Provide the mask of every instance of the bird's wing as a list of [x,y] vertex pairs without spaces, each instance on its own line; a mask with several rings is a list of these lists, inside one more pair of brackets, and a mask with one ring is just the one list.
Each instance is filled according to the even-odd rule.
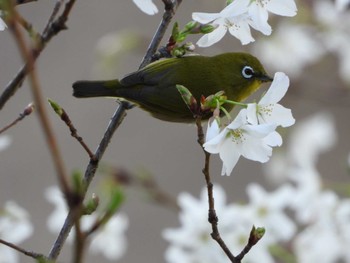
[[120,83],[125,86],[132,86],[141,84],[148,85],[152,86],[157,84],[166,78],[170,72],[174,71],[176,67],[181,59],[177,58],[168,58],[170,59],[165,59],[154,62],[139,70],[135,72],[129,74],[124,77],[120,80]]

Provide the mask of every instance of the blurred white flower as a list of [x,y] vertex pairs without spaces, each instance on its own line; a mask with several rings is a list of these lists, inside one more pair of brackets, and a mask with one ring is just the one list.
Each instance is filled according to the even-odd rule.
[[336,232],[332,224],[328,225],[320,224],[314,224],[309,227],[305,228],[302,232],[297,235],[294,241],[293,247],[298,263],[320,262],[325,263],[332,263],[339,262],[340,257],[341,253],[341,244]]
[[[89,246],[89,251],[96,253],[100,253],[110,260],[116,260],[120,258],[125,254],[127,246],[125,232],[128,226],[128,219],[126,215],[119,213],[112,216],[105,225],[101,226],[92,236],[92,240]],[[63,195],[56,185],[45,190],[45,196],[49,202],[55,206],[55,209],[48,219],[47,224],[50,231],[57,234],[61,229],[68,213],[68,210]],[[90,215],[86,215],[81,218],[81,227],[83,231],[88,230],[98,219],[97,214]],[[72,241],[74,233],[72,230],[73,235],[69,235],[68,241]]]
[[[199,200],[187,193],[181,193],[178,198],[178,202],[181,209],[179,216],[181,226],[176,229],[164,229],[163,236],[170,244],[165,254],[166,261],[172,263],[181,263],[210,262],[214,263],[227,262],[227,257],[222,250],[210,236],[212,231],[211,226],[208,221],[208,202],[207,189],[203,189]],[[218,186],[214,186],[215,209],[219,219],[218,227],[223,240],[230,245],[230,249],[234,254],[238,254],[244,247],[247,243],[250,231],[253,225],[252,220],[244,216],[244,206],[226,204],[226,195],[223,189]],[[248,262],[260,262],[266,258],[271,258],[264,245],[256,246],[251,252],[253,255]],[[251,253],[246,256],[248,258]],[[271,262],[267,260],[263,262]],[[262,257],[255,257],[258,255]]]
[[128,217],[124,214],[120,213],[115,215],[104,225],[102,227],[92,238],[90,246],[90,250],[95,253],[100,253],[104,255],[107,259],[112,260],[117,260],[121,258],[125,254],[127,247],[127,240],[125,234],[126,229],[127,231],[128,225]]
[[350,13],[342,10],[338,10],[332,2],[328,1],[315,1],[315,16],[319,21],[323,28],[323,32],[321,32],[321,36],[328,50],[333,53],[337,55],[340,64],[339,71],[340,77],[345,81],[350,83],[350,44]]
[[337,138],[335,127],[333,119],[330,115],[324,113],[320,113],[301,122],[295,128],[290,138],[290,146],[288,156],[298,165],[304,167],[314,167],[318,158],[319,154],[328,150],[336,144]]
[[337,10],[340,11],[344,11],[350,8],[350,0],[335,0],[335,5]]
[[[33,227],[30,221],[30,215],[24,209],[19,206],[13,201],[7,201],[4,206],[0,211],[0,238],[4,240],[17,245],[23,241],[31,236],[33,232]],[[18,256],[16,251],[0,244],[0,263],[14,263],[18,262]]]
[[291,185],[285,184],[273,192],[267,192],[258,184],[253,183],[248,185],[247,190],[249,202],[246,206],[246,212],[250,215],[245,217],[252,218],[254,225],[263,226],[267,229],[264,239],[268,239],[270,243],[277,243],[283,241],[287,241],[293,237],[297,229],[295,223],[286,215],[285,210],[289,207],[295,193],[294,189]]
[[322,192],[317,200],[318,206],[313,208],[313,216],[310,220],[310,224],[300,233],[297,236],[294,242],[294,248],[299,263],[314,262],[323,262],[328,263],[339,262],[349,262],[350,256],[349,248],[350,244],[350,229],[349,225],[350,219],[350,200],[348,199],[341,200],[332,192]]
[[50,203],[54,205],[54,210],[48,218],[47,221],[47,226],[49,230],[53,233],[59,233],[59,232],[62,227],[64,223],[68,213],[68,209],[62,193],[57,186],[52,186],[48,188],[47,188],[44,193],[45,197]]
[[249,103],[247,109],[247,118],[249,123],[257,125],[258,124],[276,124],[277,126],[288,127],[294,124],[295,120],[292,115],[291,110],[284,107],[277,103],[282,99],[286,93],[288,89],[289,85],[289,78],[285,74],[281,72],[277,72],[274,77],[274,79],[270,87],[263,97],[260,99],[259,103]]
[[218,153],[223,163],[222,175],[230,175],[231,172],[241,156],[254,161],[267,162],[272,153],[272,146],[274,146],[280,142],[280,138],[278,133],[274,133],[276,126],[275,124],[267,124],[255,125],[247,122],[247,113],[246,109],[242,109],[233,122],[223,129],[217,136],[206,142],[205,142],[203,146],[206,151],[210,153],[216,154]]
[[11,136],[5,135],[1,135],[0,138],[0,151],[2,151],[9,147],[9,145],[10,145],[12,141],[10,137]]
[[15,243],[21,242],[31,236],[33,232],[33,227],[30,221],[30,216],[27,211],[20,207],[13,201],[7,201],[4,206],[4,207],[0,212],[0,236],[7,241]]
[[[3,21],[1,17],[0,18],[0,31],[2,31],[6,29],[7,27],[7,26],[4,21]],[[1,10],[0,12],[0,17],[1,15]]]
[[158,13],[158,11],[157,6],[151,1],[153,0],[133,0],[133,1],[137,6],[140,10],[149,15],[153,15],[157,13]]
[[259,56],[260,59],[266,64],[270,65],[277,70],[286,72],[292,76],[297,77],[304,72],[305,67],[319,60],[325,51],[323,46],[315,36],[316,34],[309,28],[305,26],[290,24],[291,23],[281,22],[277,28],[276,32],[270,37],[266,39],[260,39],[254,47],[255,51]]

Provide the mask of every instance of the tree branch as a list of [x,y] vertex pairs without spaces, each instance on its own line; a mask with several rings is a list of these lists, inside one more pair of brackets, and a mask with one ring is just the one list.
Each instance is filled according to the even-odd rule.
[[176,11],[180,4],[181,4],[182,0],[173,1],[171,0],[163,0],[163,2],[165,6],[165,8],[162,20],[158,27],[156,33],[155,33],[146,53],[141,63],[139,68],[142,68],[151,62],[152,62],[152,58],[155,53],[159,47],[160,43],[163,38],[166,31]]
[[214,197],[213,192],[213,184],[211,181],[209,170],[210,157],[210,153],[206,152],[203,147],[204,142],[204,135],[203,128],[201,122],[201,116],[197,117],[196,116],[197,134],[198,138],[198,142],[202,148],[204,152],[205,156],[205,166],[202,172],[203,172],[206,181],[208,196],[209,209],[208,212],[208,220],[212,227],[212,231],[211,236],[219,245],[232,263],[239,263],[240,261],[235,257],[222,239],[219,232],[218,227],[218,218],[216,214],[215,207]]
[[[38,57],[45,47],[47,43],[51,40],[53,36],[57,35],[61,30],[67,29],[65,24],[68,19],[71,10],[76,0],[71,0],[66,3],[65,8],[61,16],[57,18],[54,22],[48,21],[46,28],[40,38],[35,49],[32,55],[33,62],[35,62]],[[8,101],[17,91],[22,84],[24,80],[30,69],[28,60],[20,69],[13,79],[8,83],[0,97],[0,111]]]

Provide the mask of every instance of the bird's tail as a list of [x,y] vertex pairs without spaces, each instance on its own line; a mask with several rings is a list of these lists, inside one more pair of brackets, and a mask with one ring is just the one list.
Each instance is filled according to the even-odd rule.
[[73,96],[77,97],[78,98],[101,97],[112,97],[117,96],[116,90],[121,86],[119,81],[117,80],[113,80],[109,81],[78,81],[74,83],[73,84]]

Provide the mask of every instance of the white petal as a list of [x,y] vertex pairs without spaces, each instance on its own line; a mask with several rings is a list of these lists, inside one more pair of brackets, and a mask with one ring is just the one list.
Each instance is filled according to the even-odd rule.
[[270,35],[272,31],[271,27],[270,26],[267,21],[268,19],[268,11],[263,8],[262,8],[260,4],[252,3],[249,7],[249,14],[251,17],[254,23],[251,24],[255,29],[261,32],[266,35]]
[[220,151],[220,147],[222,143],[225,139],[226,135],[228,131],[226,128],[225,128],[222,132],[210,140],[205,143],[204,144],[203,146],[206,151],[210,153],[214,153],[214,154],[219,152]]
[[133,1],[137,6],[140,10],[149,15],[153,15],[157,13],[158,11],[157,7],[156,6],[152,1],[153,0],[133,0]]
[[242,151],[242,155],[246,158],[254,161],[258,161],[262,163],[267,162],[272,153],[272,148],[265,144],[262,140],[263,139],[253,138],[249,138],[249,142],[247,138],[247,140],[243,146]]
[[265,124],[253,125],[246,125],[245,124],[244,129],[247,133],[250,136],[258,138],[263,138],[265,137],[276,129],[277,125],[272,123],[263,123]]
[[246,109],[242,109],[237,115],[235,119],[226,127],[229,129],[234,130],[241,127],[245,124],[247,124],[247,111]]
[[218,28],[217,28],[212,32],[203,36],[197,41],[197,45],[200,47],[207,47],[212,45],[218,42],[223,38],[227,31],[227,29],[225,26],[221,25],[220,24]]
[[288,89],[289,85],[289,79],[287,75],[285,73],[281,72],[276,72],[278,73],[275,73],[274,79],[270,87],[264,96],[263,96],[259,102],[259,104],[263,105],[265,104],[276,103],[280,101],[286,93]]
[[267,10],[275,14],[283,16],[295,16],[297,11],[297,8],[295,3],[294,0],[282,0],[284,1],[278,0],[270,0],[267,4]]
[[233,26],[229,27],[229,30],[230,34],[234,36],[241,41],[242,45],[245,45],[255,41],[251,34],[249,25],[248,23],[244,21],[240,21],[236,26]]
[[241,154],[239,153],[237,145],[230,140],[226,140],[222,147],[220,151],[220,157],[223,162],[223,166],[222,170],[221,175],[225,175],[229,176],[237,163]]
[[234,0],[234,1],[223,9],[220,13],[221,16],[224,17],[231,17],[240,15],[247,12],[249,3],[249,1],[245,0]]
[[264,120],[268,123],[274,123],[283,127],[287,127],[292,126],[295,122],[295,120],[293,116],[292,115],[291,110],[286,108],[279,104],[275,104],[271,115],[266,115],[264,116]]
[[218,122],[215,118],[214,120],[209,120],[208,122],[208,126],[207,128],[205,142],[209,141],[218,135],[219,135],[220,131],[220,126],[219,128]]
[[277,132],[275,131],[273,132],[268,135],[263,139],[266,144],[273,147],[280,146],[281,146],[283,141],[281,135]]
[[220,14],[218,13],[211,13],[197,12],[193,12],[192,14],[192,18],[193,20],[203,24],[206,24],[211,22],[220,17]]
[[258,121],[257,110],[258,105],[255,103],[249,103],[247,106],[247,120],[249,123],[254,125],[258,125]]

